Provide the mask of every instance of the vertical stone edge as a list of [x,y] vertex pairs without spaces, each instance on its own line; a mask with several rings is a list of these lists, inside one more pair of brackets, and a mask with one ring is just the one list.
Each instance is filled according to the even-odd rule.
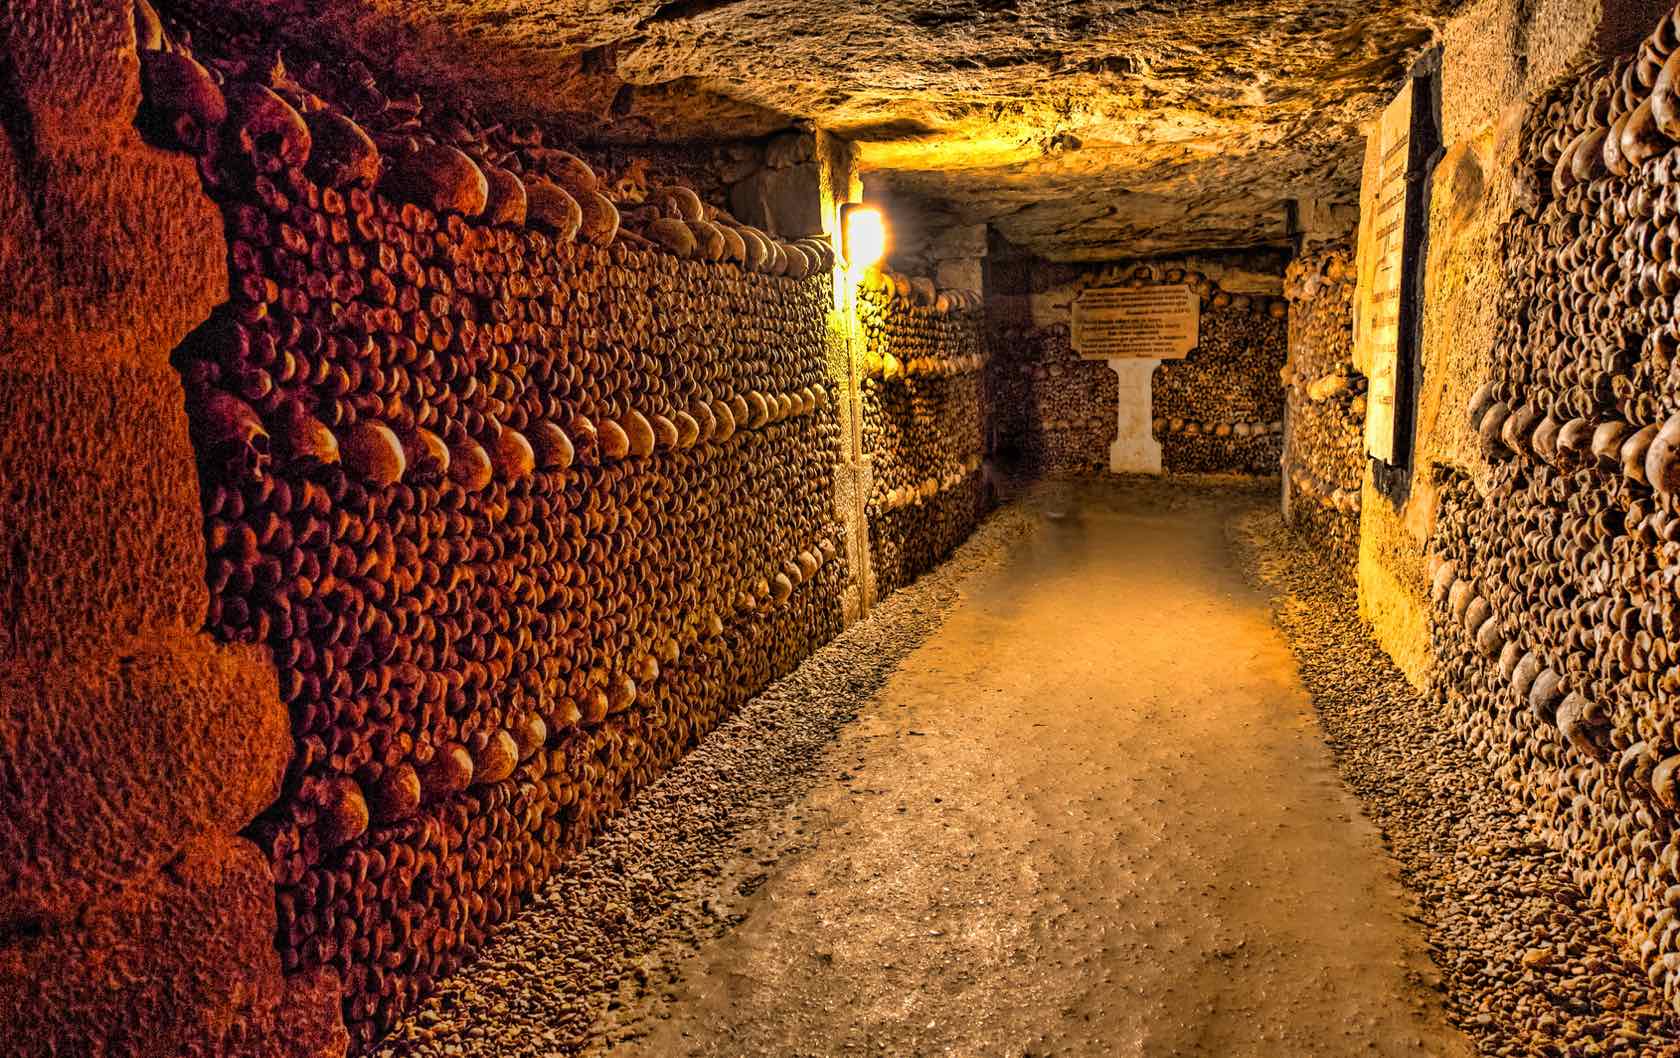
[[841,601],[844,624],[848,626],[867,615],[875,600],[873,572],[871,568],[867,503],[871,485],[869,461],[861,449],[863,337],[856,310],[856,291],[844,261],[839,216],[841,204],[862,200],[862,183],[851,143],[822,129],[815,132],[818,167],[817,187],[825,235],[832,241],[836,257],[833,281],[835,295],[828,322],[828,371],[838,406],[842,450],[834,467],[834,502],[836,519],[845,527],[848,568],[851,574]]
[[82,0],[69,4],[17,4],[0,13],[0,267],[10,279],[0,295],[0,460],[13,487],[0,493],[0,745],[13,766],[0,781],[0,1032],[19,1056],[68,1053],[249,1055],[294,1058],[343,1055],[346,1043],[332,974],[287,979],[276,952],[273,878],[264,855],[237,832],[275,798],[291,746],[289,724],[265,650],[217,643],[202,631],[207,600],[198,484],[172,348],[227,295],[224,237],[191,159],[147,147],[134,129],[140,94],[132,8],[126,0]]

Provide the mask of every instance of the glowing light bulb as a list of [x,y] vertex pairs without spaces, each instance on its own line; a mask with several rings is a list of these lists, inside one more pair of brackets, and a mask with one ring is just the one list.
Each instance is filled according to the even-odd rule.
[[860,272],[878,263],[884,255],[886,244],[886,227],[883,215],[878,208],[852,203],[843,207],[844,249],[847,262],[851,270]]

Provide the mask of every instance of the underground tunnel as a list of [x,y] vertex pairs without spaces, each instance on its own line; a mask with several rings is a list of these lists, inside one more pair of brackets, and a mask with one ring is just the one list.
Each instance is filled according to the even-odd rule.
[[19,0],[0,15],[0,1053],[15,1058],[730,1056],[1680,1056],[1680,623],[1680,11],[1648,0],[890,1],[857,9],[787,0],[375,3],[370,0]]

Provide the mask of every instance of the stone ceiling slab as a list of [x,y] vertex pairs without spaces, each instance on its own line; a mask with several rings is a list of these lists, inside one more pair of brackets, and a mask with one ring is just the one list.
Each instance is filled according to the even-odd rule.
[[939,203],[962,221],[995,223],[1008,237],[1054,259],[1087,259],[1274,241],[1284,234],[1285,202],[1299,197],[1344,204],[1356,198],[1361,124],[1374,114],[1459,0],[948,0],[837,5],[798,0],[446,0],[400,5],[351,0],[318,3],[184,0],[226,18],[230,9],[300,41],[328,41],[417,82],[458,86],[489,109],[573,120],[592,137],[616,142],[757,137],[804,120],[853,138],[875,185]]

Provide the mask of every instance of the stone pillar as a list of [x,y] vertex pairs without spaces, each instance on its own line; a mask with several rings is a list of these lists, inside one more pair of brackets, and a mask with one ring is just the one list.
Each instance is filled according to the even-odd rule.
[[1342,237],[1357,224],[1358,210],[1356,206],[1339,203],[1331,203],[1315,198],[1297,198],[1291,202],[1292,224],[1289,234],[1299,236],[1303,243],[1309,244],[1314,242]]
[[1156,359],[1107,359],[1107,365],[1118,375],[1117,417],[1118,431],[1116,439],[1111,445],[1109,471],[1116,473],[1137,473],[1158,475],[1163,472],[1162,448],[1153,433],[1152,376],[1161,361]]
[[842,452],[835,466],[834,489],[835,514],[846,533],[846,553],[852,578],[842,597],[843,618],[847,626],[868,613],[874,600],[868,533],[867,502],[871,486],[870,459],[862,452],[862,389],[864,341],[856,310],[856,289],[841,262],[838,217],[840,203],[862,200],[862,185],[850,143],[820,130],[813,139],[818,176],[813,186],[818,203],[813,211],[822,218],[823,230],[833,241],[837,261],[833,277],[835,299],[828,326],[830,383],[835,395],[840,423]]
[[323,1056],[345,1051],[335,975],[287,979],[275,948],[275,893],[267,859],[238,833],[277,797],[291,747],[288,719],[266,649],[217,643],[202,631],[208,602],[201,509],[180,381],[168,359],[173,347],[228,294],[222,226],[189,158],[148,148],[134,132],[140,76],[129,0],[21,1],[0,17],[0,274],[0,468],[0,779],[0,1036],[8,1054]]
[[932,240],[930,255],[936,263],[935,282],[939,287],[981,291],[983,287],[983,263],[988,251],[987,225],[975,224],[952,227],[941,232]]

